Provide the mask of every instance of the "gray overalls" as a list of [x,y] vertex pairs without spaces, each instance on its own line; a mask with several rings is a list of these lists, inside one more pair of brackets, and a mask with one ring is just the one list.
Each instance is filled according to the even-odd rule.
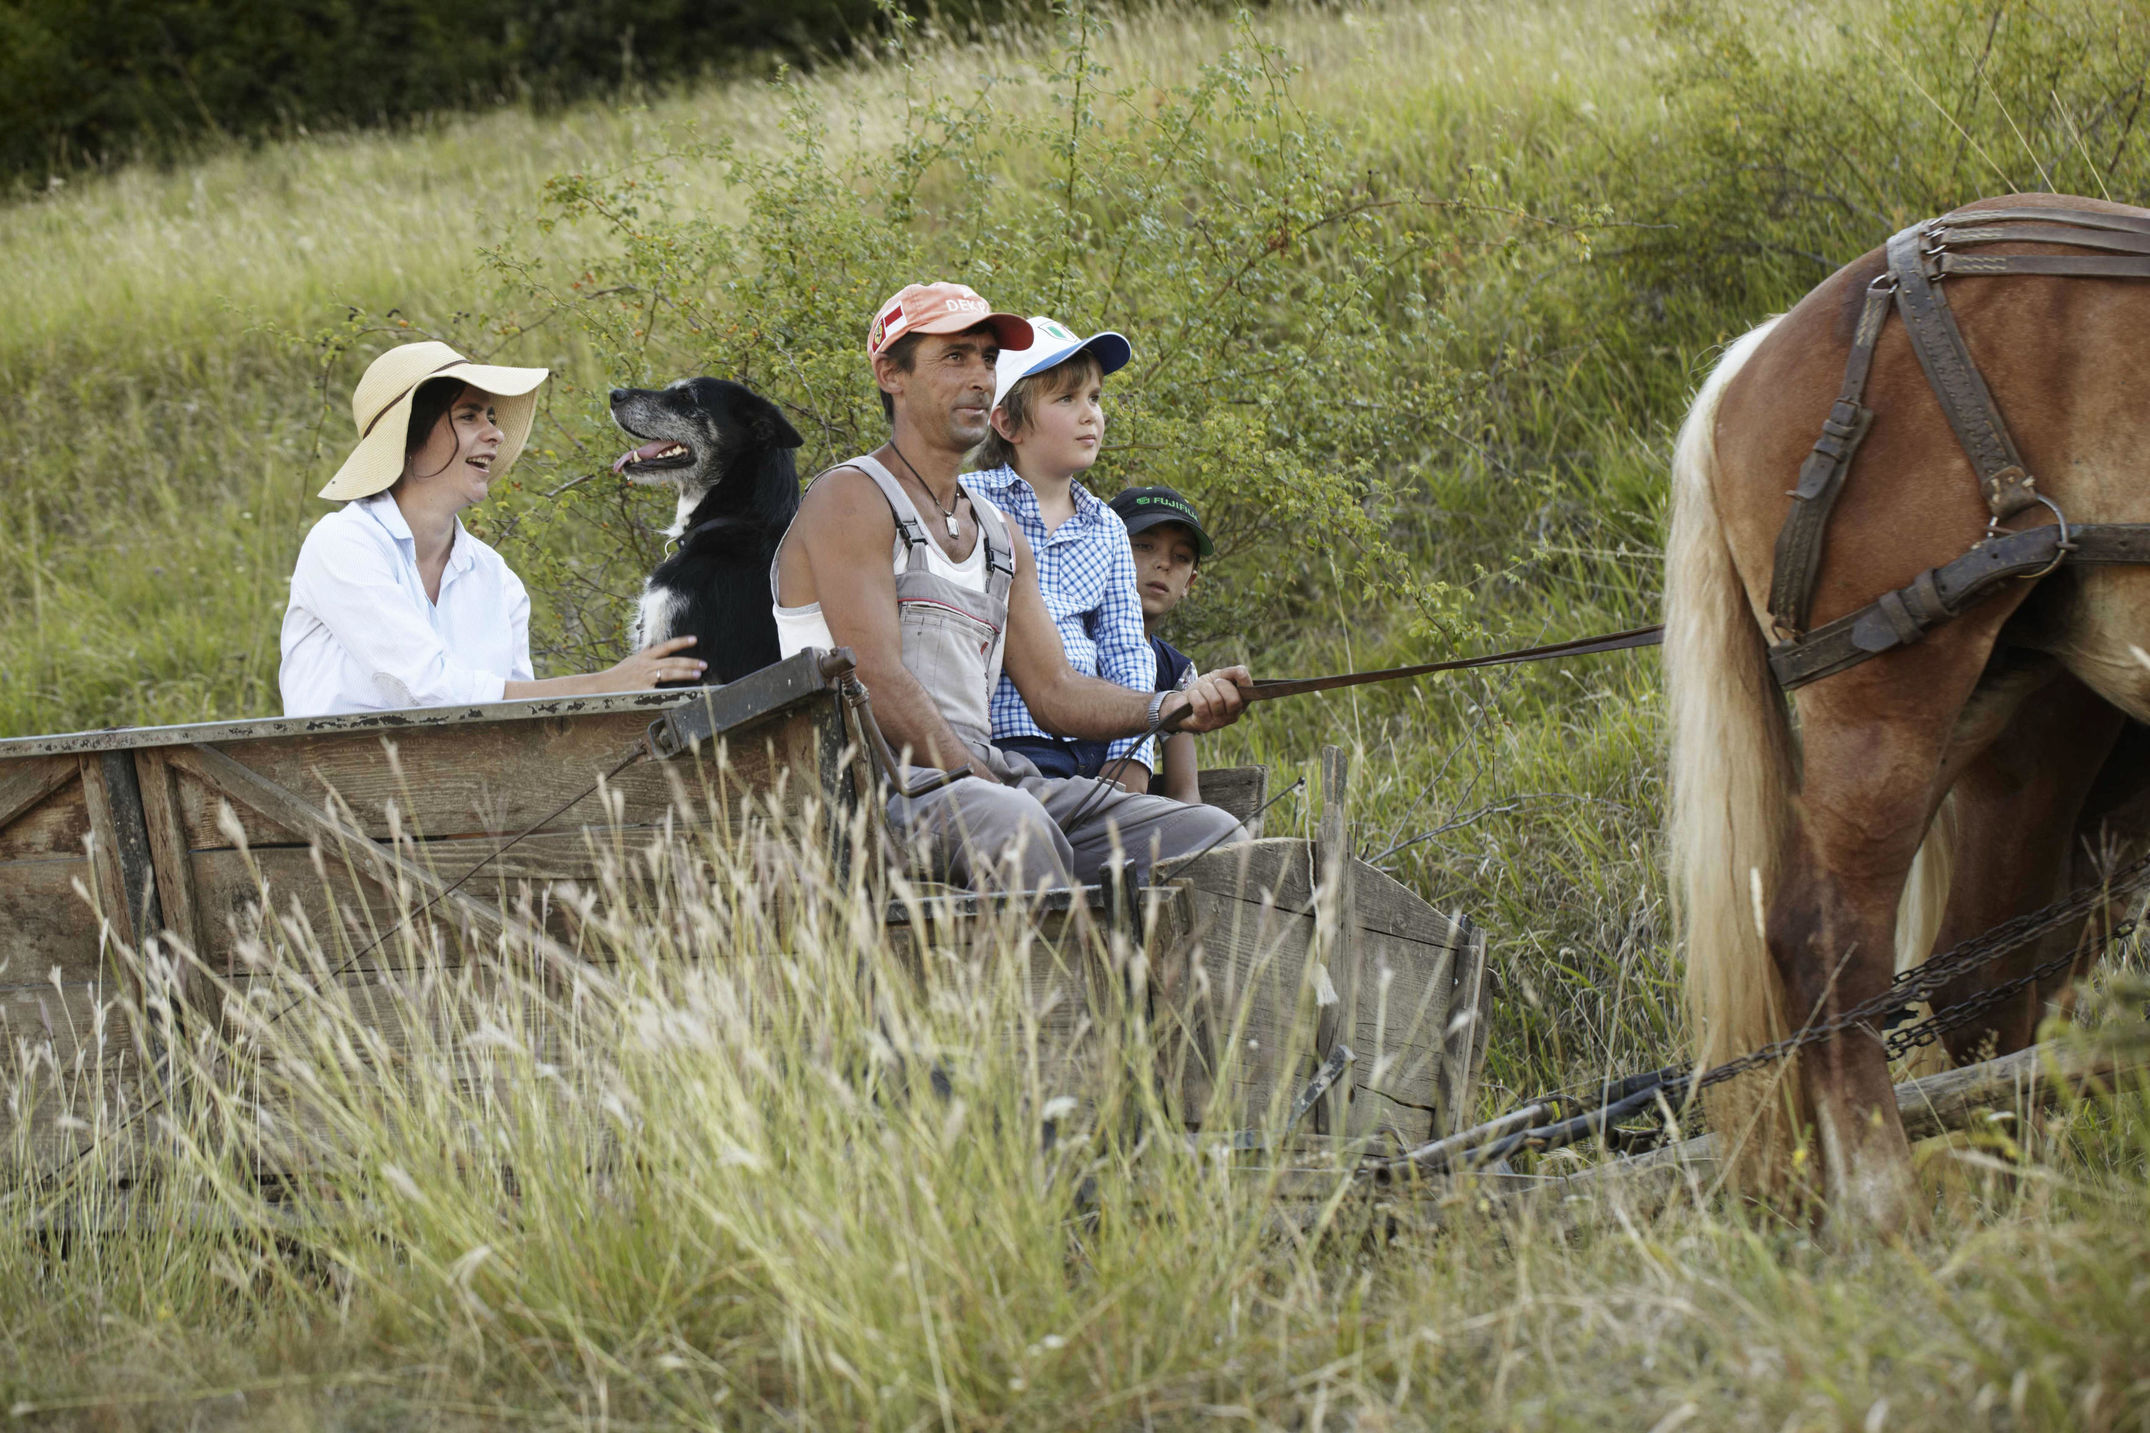
[[[1014,553],[1005,519],[989,501],[969,492],[985,556],[983,591],[940,576],[927,565],[928,533],[913,502],[888,468],[869,455],[836,466],[856,467],[876,483],[895,518],[901,566],[895,575],[902,660],[955,733],[970,746],[979,767],[1001,779],[965,778],[917,799],[889,798],[891,825],[911,839],[916,866],[973,889],[1035,890],[1097,881],[1107,864],[1123,853],[1146,882],[1152,862],[1247,838],[1235,819],[1219,809],[1113,790],[1093,799],[1099,783],[1084,778],[1049,780],[1026,760],[991,745],[989,702],[1001,672]],[[1062,828],[1080,809],[1086,812],[1073,832]],[[777,569],[771,564],[772,601],[777,600]]]

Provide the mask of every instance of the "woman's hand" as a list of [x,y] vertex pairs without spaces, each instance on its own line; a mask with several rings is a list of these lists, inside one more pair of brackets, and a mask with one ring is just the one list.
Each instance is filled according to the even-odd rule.
[[707,669],[707,663],[695,657],[673,655],[698,642],[696,636],[686,635],[657,643],[639,651],[600,674],[607,684],[606,690],[650,690],[664,682],[698,680]]

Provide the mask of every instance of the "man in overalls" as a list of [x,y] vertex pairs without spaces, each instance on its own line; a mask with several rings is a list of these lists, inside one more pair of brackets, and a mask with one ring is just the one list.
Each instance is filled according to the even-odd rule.
[[887,445],[822,473],[811,485],[771,568],[781,651],[848,646],[854,651],[884,733],[918,768],[967,772],[966,777],[919,798],[891,797],[888,815],[932,873],[976,889],[1036,890],[1092,881],[1119,854],[1147,881],[1152,863],[1247,838],[1230,814],[1082,779],[1054,780],[990,744],[989,698],[1004,667],[1039,724],[1063,736],[1102,741],[1143,733],[1184,712],[1181,730],[1212,731],[1238,719],[1251,678],[1242,666],[1210,673],[1182,692],[1143,693],[1073,671],[1039,591],[1027,539],[958,478],[962,462],[987,434],[998,350],[1030,346],[1030,326],[1021,317],[997,312],[965,285],[909,285],[880,308],[866,347],[892,431]]

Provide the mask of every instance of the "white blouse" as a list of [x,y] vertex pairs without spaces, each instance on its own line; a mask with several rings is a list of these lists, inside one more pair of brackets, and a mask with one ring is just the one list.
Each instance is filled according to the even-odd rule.
[[282,626],[280,685],[287,717],[500,701],[507,681],[533,678],[528,638],[529,600],[523,585],[496,551],[457,525],[437,602],[428,599],[417,564],[414,538],[391,494],[384,493],[349,503],[315,524],[302,545]]

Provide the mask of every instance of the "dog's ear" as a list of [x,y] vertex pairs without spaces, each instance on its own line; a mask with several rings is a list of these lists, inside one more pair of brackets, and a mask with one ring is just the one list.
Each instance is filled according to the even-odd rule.
[[757,446],[785,449],[794,449],[803,445],[803,439],[775,405],[755,394],[753,408],[749,426]]

